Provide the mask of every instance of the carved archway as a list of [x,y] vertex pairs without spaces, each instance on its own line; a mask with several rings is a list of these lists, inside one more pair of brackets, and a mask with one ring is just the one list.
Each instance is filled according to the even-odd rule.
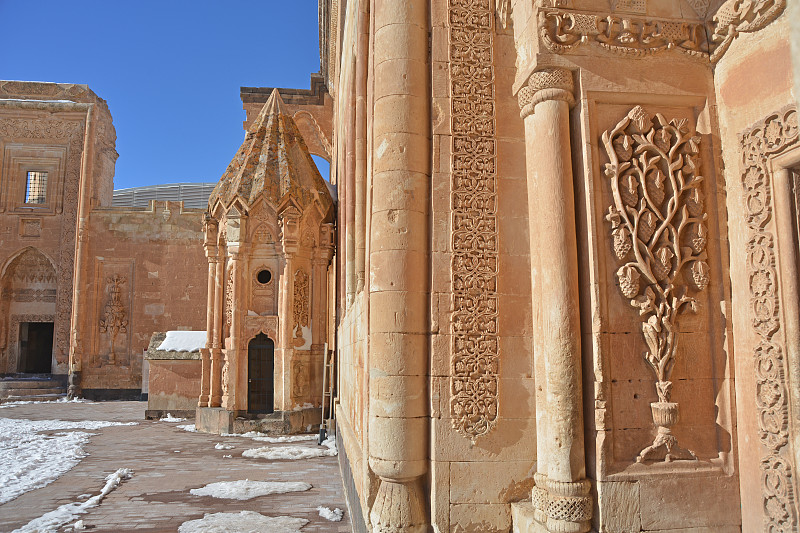
[[20,250],[8,259],[0,271],[0,372],[14,373],[22,371],[19,367],[21,360],[20,324],[29,323],[55,323],[58,277],[53,261],[41,251],[33,247],[27,247]]

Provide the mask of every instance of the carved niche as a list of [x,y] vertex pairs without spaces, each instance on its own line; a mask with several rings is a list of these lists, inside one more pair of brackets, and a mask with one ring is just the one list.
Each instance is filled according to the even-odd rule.
[[110,341],[110,346],[109,363],[116,363],[116,342],[117,338],[120,333],[127,333],[128,321],[128,312],[123,301],[122,294],[122,287],[127,281],[125,277],[116,274],[106,279],[107,289],[109,297],[104,309],[104,318],[100,319],[99,329],[101,333],[107,333]]
[[302,269],[297,269],[295,273],[294,282],[293,321],[293,343],[294,347],[299,348],[306,344],[303,334],[303,328],[309,326],[309,314],[310,292],[309,275]]
[[789,393],[786,377],[788,372],[782,319],[775,244],[772,178],[769,159],[798,144],[798,120],[796,107],[792,106],[767,117],[740,137],[742,151],[743,171],[741,178],[744,194],[744,206],[745,220],[748,228],[746,269],[750,296],[749,316],[758,341],[753,353],[756,378],[756,402],[761,448],[761,496],[765,519],[765,531],[797,531],[797,503],[793,488],[792,472],[794,468],[790,444]]
[[[84,122],[50,119],[31,119],[9,118],[0,120],[0,138],[9,139],[65,139],[67,143],[67,152],[63,201],[63,213],[60,238],[61,247],[57,270],[58,280],[54,338],[57,362],[61,364],[66,363],[69,352],[70,328],[72,305],[72,287],[75,259],[75,244],[78,198],[78,186],[81,168],[84,132]],[[5,83],[4,88],[9,91],[9,84]]]
[[658,432],[653,444],[642,450],[636,461],[663,459],[695,459],[694,453],[680,447],[670,429],[678,421],[678,404],[671,401],[672,384],[670,377],[675,361],[679,338],[678,317],[683,311],[697,312],[697,303],[692,294],[704,290],[709,284],[709,266],[706,260],[707,231],[702,186],[704,178],[700,174],[699,137],[690,128],[687,119],[666,120],[660,113],[653,120],[642,107],[636,106],[612,129],[603,133],[602,140],[610,162],[605,165],[605,175],[609,180],[613,200],[607,215],[614,254],[621,265],[616,273],[621,292],[638,311],[647,351],[643,357],[655,375],[658,402],[651,403],[652,416]]
[[449,59],[452,141],[451,171],[451,233],[452,329],[450,393],[450,411],[453,427],[463,436],[472,440],[489,433],[496,424],[498,413],[498,369],[499,361],[497,281],[498,267],[497,194],[493,49],[493,0],[449,0]]

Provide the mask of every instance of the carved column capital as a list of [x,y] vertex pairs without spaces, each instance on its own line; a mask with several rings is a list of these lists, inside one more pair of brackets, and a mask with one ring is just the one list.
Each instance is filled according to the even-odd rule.
[[575,105],[573,76],[570,70],[562,68],[544,68],[531,74],[526,85],[521,88],[518,94],[518,102],[520,109],[520,114],[523,119],[532,114],[537,103],[549,100],[563,100],[571,107]]

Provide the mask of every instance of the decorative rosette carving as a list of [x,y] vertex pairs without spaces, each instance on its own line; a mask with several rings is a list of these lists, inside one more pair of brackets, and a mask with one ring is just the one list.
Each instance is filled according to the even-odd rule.
[[798,523],[794,490],[792,452],[789,446],[789,391],[786,377],[787,373],[786,348],[781,329],[781,303],[776,262],[775,238],[770,225],[773,218],[772,189],[769,158],[797,145],[799,139],[797,109],[791,106],[766,118],[741,136],[742,168],[741,180],[744,196],[745,221],[748,227],[746,271],[749,279],[750,304],[749,311],[752,327],[760,339],[753,352],[756,384],[755,401],[758,415],[759,437],[762,447],[761,467],[762,505],[764,512],[764,531],[783,532],[796,531]]

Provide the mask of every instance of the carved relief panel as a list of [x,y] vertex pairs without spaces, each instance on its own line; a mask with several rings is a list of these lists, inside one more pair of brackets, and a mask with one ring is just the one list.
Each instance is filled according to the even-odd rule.
[[115,365],[122,366],[130,366],[131,318],[131,305],[134,289],[134,260],[105,261],[98,259],[95,270],[95,319],[92,336],[95,356],[91,366]]
[[719,265],[719,248],[714,236],[721,230],[716,205],[704,201],[718,193],[709,136],[697,132],[697,119],[704,103],[687,97],[685,107],[592,102],[590,114],[597,150],[587,195],[598,237],[589,269],[599,281],[596,308],[602,322],[595,327],[595,424],[601,468],[607,475],[629,472],[638,463],[647,469],[667,460],[687,468],[718,468],[733,448],[732,428],[718,425],[718,412],[732,407],[727,401],[733,389],[723,370],[730,364],[724,349],[725,322],[719,311],[725,296],[720,274],[710,265]]

